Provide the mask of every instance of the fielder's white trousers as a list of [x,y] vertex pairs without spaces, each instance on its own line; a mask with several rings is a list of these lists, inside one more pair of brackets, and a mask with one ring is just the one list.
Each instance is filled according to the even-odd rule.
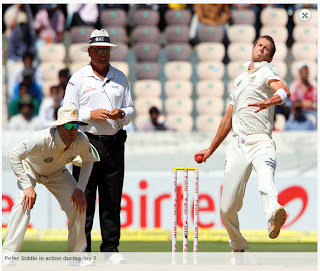
[[247,182],[251,173],[253,167],[258,175],[258,189],[262,198],[267,221],[272,214],[281,205],[277,202],[278,194],[274,182],[274,175],[276,167],[276,151],[275,144],[271,137],[267,135],[260,134],[248,136],[244,139],[238,136],[234,136],[230,144],[227,149],[226,156],[226,160],[220,213],[228,233],[230,246],[234,249],[248,249],[248,243],[245,238],[241,235],[239,226],[238,213],[242,207]]
[[[85,223],[86,216],[85,212],[81,214],[75,211],[75,206],[72,206],[71,197],[76,187],[76,181],[67,169],[61,170],[60,172],[49,178],[38,176],[36,177],[34,173],[29,169],[25,167],[26,163],[23,163],[26,171],[34,187],[36,186],[36,182],[45,185],[49,191],[53,194],[60,204],[62,209],[66,214],[69,221],[68,226],[68,252],[81,252],[86,248]],[[18,182],[18,195],[11,211],[4,242],[1,251],[11,253],[20,251],[24,236],[28,226],[30,218],[30,212],[25,210],[21,204],[24,195],[23,190]]]

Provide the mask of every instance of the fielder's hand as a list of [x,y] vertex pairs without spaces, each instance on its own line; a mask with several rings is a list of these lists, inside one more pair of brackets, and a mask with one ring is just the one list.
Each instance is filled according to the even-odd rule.
[[80,213],[84,213],[87,208],[87,204],[85,195],[83,191],[77,188],[72,195],[71,199],[72,201],[72,206],[76,205],[75,206],[75,211],[79,210]]
[[24,206],[24,210],[28,209],[30,211],[33,207],[35,203],[36,199],[36,193],[33,187],[32,186],[24,190],[24,195],[21,204],[22,205]]

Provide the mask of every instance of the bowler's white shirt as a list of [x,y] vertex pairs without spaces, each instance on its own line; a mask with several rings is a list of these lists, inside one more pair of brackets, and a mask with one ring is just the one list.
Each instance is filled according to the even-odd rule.
[[[230,95],[230,104],[233,105],[232,128],[235,135],[244,136],[256,134],[267,134],[271,135],[274,121],[274,106],[269,107],[256,113],[255,112],[259,107],[248,106],[248,104],[256,103],[262,101],[266,101],[274,95],[275,91],[269,86],[269,81],[273,79],[282,81],[268,62],[264,61],[262,62],[254,62],[254,69],[249,72],[246,71],[240,75],[235,79],[232,91]],[[250,62],[244,64],[247,70],[249,68]]]
[[71,162],[79,154],[83,162],[78,183],[76,187],[84,191],[90,176],[93,164],[93,156],[89,145],[89,141],[86,135],[79,130],[76,138],[67,149],[58,132],[57,128],[52,127],[40,131],[34,132],[33,135],[20,142],[9,153],[9,159],[14,172],[24,190],[32,185],[30,180],[25,171],[21,160],[25,160],[35,174],[47,179],[49,181],[51,177],[66,169],[65,165]]
[[[273,79],[282,81],[280,77],[276,73],[270,64],[266,61],[261,62],[254,62],[254,69],[249,72],[246,71],[240,75],[234,80],[234,84],[230,96],[230,104],[233,105],[232,125],[232,129],[235,135],[244,136],[258,134],[267,134],[271,135],[274,121],[274,106],[269,106],[268,108],[255,113],[258,107],[247,105],[250,104],[268,100],[270,98],[274,95],[275,91],[269,86],[269,81]],[[250,62],[244,64],[247,70],[249,68]]]
[[[76,106],[79,110],[79,119],[89,123],[89,125],[81,127],[81,130],[87,132],[97,135],[112,135],[118,132],[123,126],[128,124],[132,120],[134,113],[134,108],[132,100],[128,81],[124,73],[109,65],[109,71],[103,81],[96,75],[94,73],[91,65],[90,64],[83,67],[73,74],[68,83],[64,98],[63,106]],[[106,109],[110,111],[116,108],[123,110],[126,114],[123,119],[113,120],[109,119],[105,121],[97,120],[92,120],[89,112],[101,108]]]

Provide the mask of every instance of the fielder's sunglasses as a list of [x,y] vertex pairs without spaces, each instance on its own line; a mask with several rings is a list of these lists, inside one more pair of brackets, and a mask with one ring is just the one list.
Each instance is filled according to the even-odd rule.
[[111,48],[99,48],[91,47],[96,53],[101,54],[102,52],[107,53],[111,51]]
[[73,127],[76,131],[79,127],[79,123],[67,123],[63,125],[64,128],[68,130],[71,130]]

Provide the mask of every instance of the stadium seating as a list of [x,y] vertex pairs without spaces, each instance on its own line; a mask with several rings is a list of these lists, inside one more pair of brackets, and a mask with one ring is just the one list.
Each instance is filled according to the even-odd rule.
[[234,24],[236,25],[231,25],[227,30],[227,36],[229,41],[232,42],[244,42],[248,43],[249,42],[253,43],[255,39],[256,35],[256,31],[253,25],[239,24]]
[[86,60],[82,61],[79,61],[71,62],[69,68],[70,74],[72,75],[78,70],[84,66],[89,64],[90,60],[89,61],[85,61]]
[[233,10],[232,8],[231,13],[231,20],[232,24],[239,24],[254,25],[256,21],[256,15],[254,11],[249,9],[247,10]]
[[253,44],[249,42],[232,42],[234,43],[230,43],[227,49],[227,54],[231,62],[232,61],[241,61],[245,62],[250,60],[251,58]]
[[218,115],[212,114],[201,114],[203,115],[198,115],[195,122],[197,131],[202,132],[217,132],[220,122],[222,117]]
[[58,74],[61,69],[65,69],[66,67],[65,63],[61,62],[55,62],[51,61],[53,62],[44,62],[40,63],[38,68],[41,70],[41,73],[43,77],[43,81],[50,80],[57,80],[58,78]]
[[111,61],[110,59],[110,64],[114,67],[116,68],[125,74],[126,78],[127,77],[129,76],[129,72],[130,72],[128,63],[124,61]]
[[122,9],[105,9],[104,11],[103,9],[100,15],[100,21],[103,26],[120,26],[125,27],[127,22],[127,16],[126,12]]
[[284,43],[287,41],[288,37],[288,30],[286,26],[268,25],[263,25],[260,29],[260,36],[267,35],[271,36],[274,40],[276,44],[277,45],[280,41],[280,43]]
[[160,20],[160,15],[158,11],[157,10],[147,9],[139,9],[135,11],[133,17],[133,22],[134,26],[143,25],[154,25],[154,26],[158,25],[158,24]]
[[138,80],[134,82],[133,88],[133,92],[136,97],[160,97],[162,90],[161,82],[158,80]]
[[189,41],[189,27],[184,25],[168,25],[165,29],[165,35],[167,43],[188,43]]
[[159,57],[160,51],[160,47],[158,43],[142,42],[140,42],[136,44],[132,48],[138,62],[157,62]]
[[198,33],[199,41],[202,42],[222,42],[224,38],[224,31],[223,26],[206,26],[200,28]]
[[177,97],[169,96],[171,97],[167,97],[165,101],[165,108],[168,115],[175,114],[181,114],[179,113],[186,114],[191,114],[193,110],[193,102],[191,98],[189,97]]
[[225,68],[223,63],[218,61],[200,61],[196,66],[196,68],[197,74],[200,80],[207,79],[216,79],[220,80],[223,78],[224,74],[224,70]]
[[216,80],[209,79],[205,80],[201,80],[197,82],[196,87],[196,93],[198,96],[199,97],[216,97],[220,99],[222,99],[225,91],[225,86],[222,80]]
[[213,114],[221,116],[222,112],[223,114],[224,106],[224,101],[222,98],[214,97],[216,96],[211,97],[207,96],[205,97],[199,97],[196,102],[196,109],[199,114]]
[[196,45],[194,50],[195,50],[200,61],[222,61],[225,55],[225,48],[223,44],[219,42],[202,42],[197,45]]
[[169,80],[165,82],[164,86],[164,90],[166,97],[191,97],[193,91],[193,87],[191,81],[187,80]]
[[131,34],[131,38],[130,39],[132,44],[143,42],[146,42],[159,43],[160,32],[158,27],[153,25],[139,25],[141,26],[136,26],[133,30]]
[[168,44],[165,48],[165,54],[166,56],[168,61],[189,61],[191,57],[192,51],[192,50],[191,46],[187,43],[175,43],[171,44]]
[[80,61],[82,62],[87,61],[87,63],[89,63],[91,59],[90,59],[89,55],[81,50],[82,47],[88,44],[87,42],[85,43],[74,43],[70,45],[68,51],[68,55],[70,59],[71,62],[76,62]]
[[189,114],[183,114],[179,113],[181,114],[171,114],[167,116],[166,123],[165,123],[168,127],[173,128],[177,131],[180,132],[188,132],[192,131],[194,122],[192,116]]
[[128,45],[125,43],[119,42],[116,44],[120,46],[115,50],[110,53],[110,61],[121,61],[126,62],[127,60],[128,55],[129,51]]
[[190,25],[192,14],[190,10],[188,9],[177,10],[167,9],[164,15],[165,21],[167,25]]
[[46,61],[44,62],[51,61],[57,61],[62,62],[65,60],[66,54],[66,49],[64,44],[60,43],[48,43],[50,44],[45,44],[39,48],[38,53],[38,57],[41,62]]
[[127,33],[125,27],[116,25],[110,25],[108,26],[103,26],[102,28],[106,29],[109,35],[111,42],[116,44],[120,42],[123,43],[127,42]]
[[153,79],[158,80],[160,75],[161,69],[161,68],[160,64],[152,62],[145,62],[143,63],[137,63],[136,62],[134,70],[135,69],[136,80],[149,79]]
[[300,24],[302,25],[296,25],[293,29],[293,37],[294,41],[307,42],[314,42],[316,43],[318,39],[318,35],[316,34],[318,30],[317,31],[317,26],[309,24],[304,25]]
[[286,60],[288,51],[288,47],[287,47],[286,43],[278,42],[276,44],[276,51],[274,56],[273,57],[273,61],[279,60],[283,61]]
[[291,51],[293,56],[295,60],[316,60],[317,58],[317,44],[313,42],[294,42],[292,45]]
[[275,7],[266,7],[261,10],[260,16],[260,20],[262,25],[284,26],[286,26],[288,22],[288,14],[286,10],[287,9]]
[[79,43],[83,42],[88,43],[89,40],[92,32],[94,29],[94,27],[90,26],[73,26],[72,28],[71,26],[70,32],[71,42],[74,43]]
[[167,80],[175,80],[179,79],[186,80],[190,80],[192,75],[192,65],[190,62],[184,61],[168,61],[164,66],[164,70]]

